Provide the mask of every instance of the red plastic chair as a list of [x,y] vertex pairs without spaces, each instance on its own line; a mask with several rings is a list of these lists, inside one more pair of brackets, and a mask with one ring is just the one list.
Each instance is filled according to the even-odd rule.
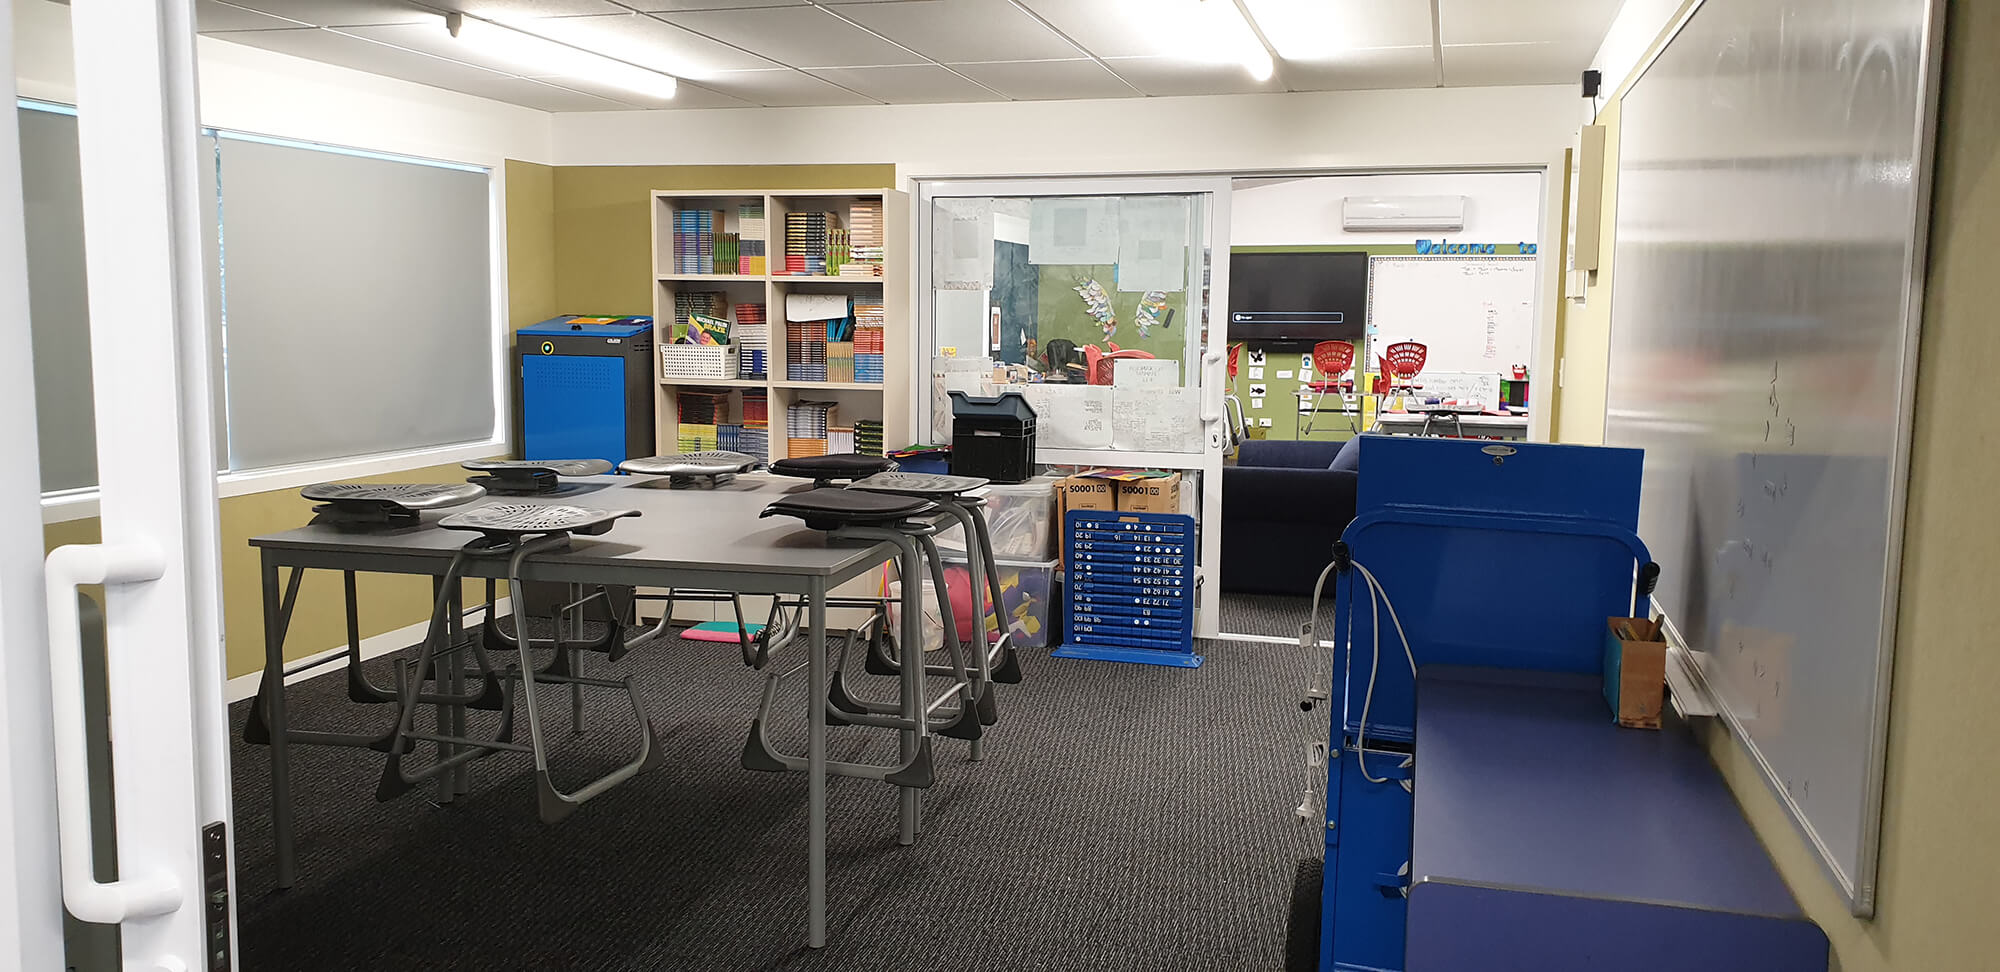
[[1416,390],[1421,387],[1413,381],[1421,371],[1427,359],[1427,346],[1419,342],[1406,341],[1389,345],[1381,359],[1382,373],[1390,378],[1390,390],[1392,394],[1400,391]]
[[1301,436],[1309,435],[1314,431],[1317,419],[1324,409],[1324,398],[1329,394],[1343,396],[1336,409],[1324,410],[1344,418],[1351,432],[1358,432],[1359,408],[1344,397],[1353,391],[1353,380],[1345,376],[1353,364],[1356,352],[1354,344],[1346,341],[1326,341],[1315,344],[1312,351],[1312,359],[1317,379],[1306,384],[1305,388],[1313,394],[1312,403],[1304,413],[1304,420],[1300,427]]

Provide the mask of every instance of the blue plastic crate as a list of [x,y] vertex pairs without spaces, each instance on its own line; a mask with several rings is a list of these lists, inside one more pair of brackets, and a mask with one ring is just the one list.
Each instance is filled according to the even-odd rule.
[[1057,657],[1120,661],[1179,667],[1198,667],[1204,659],[1194,652],[1195,573],[1199,559],[1195,522],[1182,515],[1075,511],[1066,516],[1064,535],[1067,590],[1063,646],[1052,653]]

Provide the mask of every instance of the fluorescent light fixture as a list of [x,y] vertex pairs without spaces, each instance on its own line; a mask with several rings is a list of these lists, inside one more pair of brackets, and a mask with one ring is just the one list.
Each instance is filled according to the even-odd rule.
[[1324,60],[1337,56],[1347,47],[1345,39],[1350,34],[1345,19],[1357,15],[1356,5],[1335,3],[1330,0],[1244,0],[1247,10],[1281,57],[1288,61]]
[[1150,30],[1158,47],[1169,56],[1206,63],[1239,64],[1257,82],[1267,81],[1273,76],[1274,64],[1269,53],[1232,0],[1128,0],[1128,6],[1135,17]]
[[445,18],[446,27],[459,42],[479,53],[513,65],[528,77],[586,80],[661,99],[673,99],[677,89],[677,81],[673,76],[602,56],[540,37],[460,14],[448,14]]

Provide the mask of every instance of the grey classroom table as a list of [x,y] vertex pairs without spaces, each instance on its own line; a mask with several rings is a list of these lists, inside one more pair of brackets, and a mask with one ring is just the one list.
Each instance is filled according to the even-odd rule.
[[[717,589],[752,594],[796,594],[807,601],[808,699],[825,699],[830,675],[825,626],[828,591],[893,559],[897,549],[891,542],[834,542],[790,517],[758,519],[760,511],[783,494],[811,487],[801,480],[751,473],[714,489],[667,489],[665,478],[605,476],[564,481],[592,488],[575,494],[543,497],[490,497],[486,502],[553,504],[602,509],[638,509],[642,516],[619,520],[607,535],[573,538],[570,548],[529,559],[522,568],[522,581]],[[283,643],[289,618],[283,607],[279,569],[325,569],[349,573],[349,638],[353,638],[352,572],[442,576],[458,549],[477,534],[439,529],[435,523],[450,510],[423,516],[420,524],[376,533],[345,532],[326,526],[306,526],[249,540],[260,551],[266,638],[265,679],[283,678]],[[827,739],[825,706],[808,705],[809,942],[814,948],[825,945]],[[291,887],[296,877],[286,710],[282,692],[272,692],[266,714],[270,736],[274,834],[279,887]],[[467,563],[467,578],[502,578],[507,558],[474,558]],[[447,774],[441,798],[465,792],[465,773]],[[902,824],[906,839],[914,839],[915,800],[904,799]],[[454,601],[454,624],[462,612]]]

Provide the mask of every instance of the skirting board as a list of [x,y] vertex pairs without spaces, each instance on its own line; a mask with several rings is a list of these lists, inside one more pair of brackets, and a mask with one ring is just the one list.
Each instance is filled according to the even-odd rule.
[[[426,634],[429,622],[427,620],[363,639],[360,646],[361,657],[366,660],[385,655],[417,643]],[[253,697],[261,686],[262,670],[229,679],[225,687],[226,702],[233,703]],[[323,665],[294,673],[286,677],[286,684],[291,685],[320,675],[342,671],[347,666],[344,657]],[[347,647],[345,643],[311,655],[287,660],[287,667],[346,654]],[[503,617],[511,612],[510,598],[502,597],[494,602],[495,611]],[[478,605],[467,609],[483,613],[484,605]]]

